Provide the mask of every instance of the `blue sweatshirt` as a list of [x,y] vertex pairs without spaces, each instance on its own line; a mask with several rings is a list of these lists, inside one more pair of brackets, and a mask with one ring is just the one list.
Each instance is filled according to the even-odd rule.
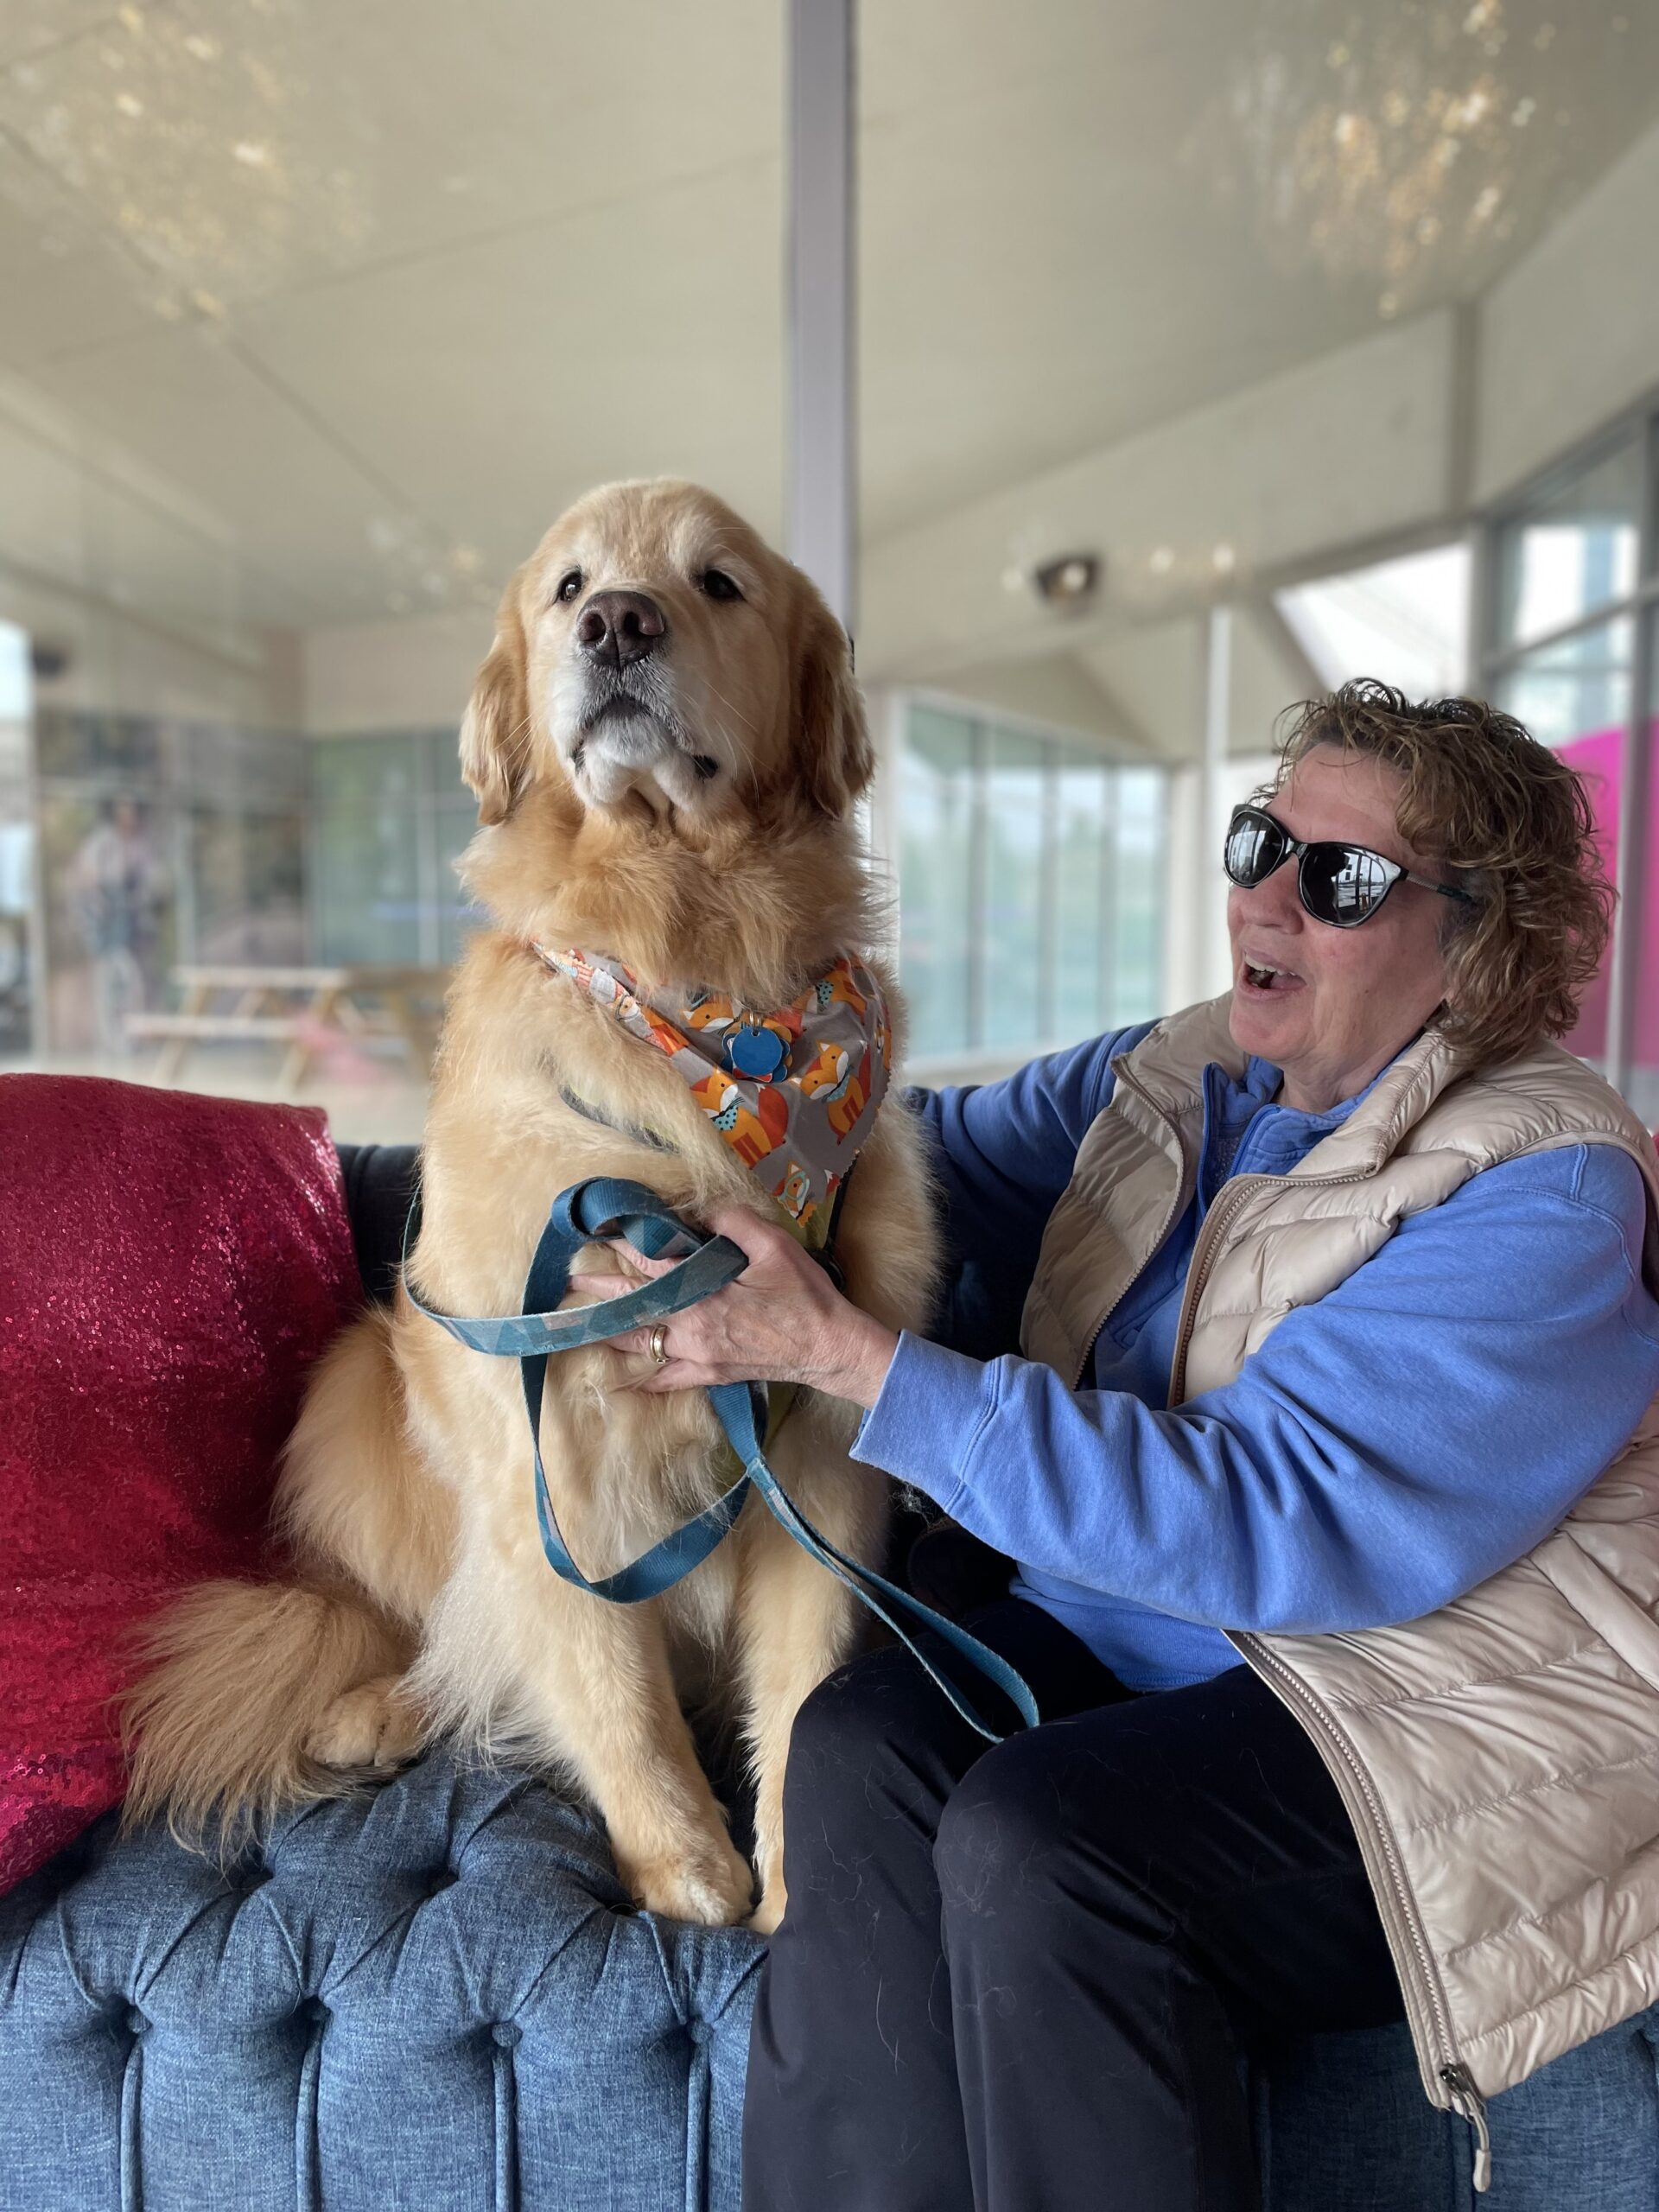
[[1208,1068],[1200,1174],[1192,1204],[1101,1332],[1084,1389],[1012,1351],[1045,1226],[1088,1128],[1112,1096],[1111,1059],[1145,1036],[1144,1027],[1113,1033],[1039,1061],[995,1085],[910,1094],[928,1127],[945,1197],[950,1274],[932,1342],[906,1332],[854,1452],[925,1492],[962,1524],[1019,1562],[1014,1590],[1059,1618],[1130,1688],[1161,1688],[1206,1679],[1238,1661],[1221,1629],[1322,1632],[1383,1625],[1429,1613],[1526,1554],[1556,1525],[1628,1439],[1659,1386],[1659,1309],[1640,1277],[1646,1197],[1636,1164],[1611,1146],[1586,1145],[1522,1158],[1478,1173],[1444,1204],[1410,1218],[1335,1291],[1284,1318],[1232,1382],[1168,1410],[1167,1387],[1185,1277],[1204,1213],[1230,1173],[1285,1173],[1353,1110],[1357,1096],[1317,1116],[1274,1105],[1280,1071],[1253,1059],[1241,1082]]

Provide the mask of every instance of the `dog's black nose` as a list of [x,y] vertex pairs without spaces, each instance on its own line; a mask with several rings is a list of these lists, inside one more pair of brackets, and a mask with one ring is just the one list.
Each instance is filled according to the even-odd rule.
[[580,645],[588,653],[618,668],[647,657],[667,632],[667,620],[658,604],[645,594],[623,589],[598,592],[587,602],[577,624],[576,633]]

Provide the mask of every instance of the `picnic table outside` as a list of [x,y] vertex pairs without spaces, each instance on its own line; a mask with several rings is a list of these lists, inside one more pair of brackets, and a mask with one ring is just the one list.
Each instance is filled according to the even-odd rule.
[[402,1041],[412,1069],[423,1077],[430,1065],[448,971],[442,968],[362,965],[318,967],[191,965],[176,966],[171,973],[182,995],[175,1013],[140,1013],[126,1017],[126,1033],[132,1041],[162,1040],[155,1079],[164,1085],[176,1083],[198,1041],[268,1042],[287,1046],[277,1084],[283,1092],[296,1090],[312,1058],[333,1041],[395,1037]]

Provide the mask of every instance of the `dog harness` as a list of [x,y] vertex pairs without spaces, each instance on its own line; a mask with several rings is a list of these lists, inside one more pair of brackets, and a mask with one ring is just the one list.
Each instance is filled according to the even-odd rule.
[[664,1053],[726,1142],[799,1229],[810,1249],[826,1242],[836,1196],[874,1123],[890,1077],[891,1031],[880,985],[863,965],[845,954],[789,1004],[770,1010],[749,1010],[721,994],[699,989],[684,997],[644,992],[628,968],[585,950],[537,944],[531,948],[549,969],[567,977],[632,1035]]
[[[1030,1687],[1005,1659],[961,1627],[830,1542],[788,1498],[764,1457],[767,1395],[755,1382],[710,1387],[707,1395],[740,1465],[736,1478],[713,1504],[619,1572],[593,1582],[577,1567],[556,1525],[539,1446],[539,1422],[549,1357],[595,1343],[684,1310],[731,1282],[748,1265],[746,1255],[728,1239],[707,1236],[686,1224],[650,1190],[626,1179],[601,1178],[569,1186],[554,1202],[527,1274],[520,1315],[461,1317],[446,1314],[421,1300],[410,1276],[407,1255],[420,1220],[417,1194],[405,1228],[403,1282],[413,1305],[462,1344],[488,1356],[518,1358],[532,1442],[538,1527],[545,1556],[562,1580],[613,1603],[640,1603],[671,1587],[709,1556],[730,1529],[753,1488],[791,1538],[840,1580],[904,1643],[964,1720],[990,1742],[1001,1739],[953,1675],[952,1662],[975,1670],[1004,1694],[1021,1725],[1036,1726],[1039,1716]],[[595,1305],[559,1313],[573,1260],[584,1246],[620,1234],[646,1256],[687,1253],[669,1273]]]

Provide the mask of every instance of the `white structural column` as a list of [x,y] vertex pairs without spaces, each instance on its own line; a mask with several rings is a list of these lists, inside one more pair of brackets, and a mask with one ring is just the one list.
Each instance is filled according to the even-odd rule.
[[[1227,766],[1230,749],[1233,613],[1224,603],[1210,609],[1204,631],[1205,713],[1198,817],[1201,849],[1198,856],[1204,929],[1199,962],[1206,991],[1218,971],[1224,977],[1230,966],[1226,956],[1225,880],[1220,861],[1227,815]],[[1226,988],[1223,982],[1212,984],[1217,990]]]
[[791,558],[813,578],[849,632],[855,615],[855,524],[854,0],[791,0],[789,29],[789,182],[787,298],[788,549]]
[[1642,974],[1645,918],[1659,888],[1648,880],[1648,847],[1653,778],[1651,756],[1652,701],[1655,696],[1654,616],[1644,609],[1637,618],[1631,705],[1623,741],[1615,879],[1619,888],[1610,956],[1609,1013],[1604,1067],[1609,1080],[1628,1096],[1635,1061],[1638,992],[1655,980]]
[[[1659,889],[1647,880],[1653,775],[1651,755],[1656,686],[1655,635],[1659,607],[1649,604],[1636,613],[1631,700],[1623,742],[1615,880],[1620,891],[1611,941],[1608,1023],[1604,1067],[1609,1080],[1628,1096],[1636,1053],[1638,993],[1644,984],[1652,989],[1654,979],[1642,975],[1646,917]],[[1645,530],[1659,530],[1659,430],[1649,424],[1644,442],[1640,512]]]

